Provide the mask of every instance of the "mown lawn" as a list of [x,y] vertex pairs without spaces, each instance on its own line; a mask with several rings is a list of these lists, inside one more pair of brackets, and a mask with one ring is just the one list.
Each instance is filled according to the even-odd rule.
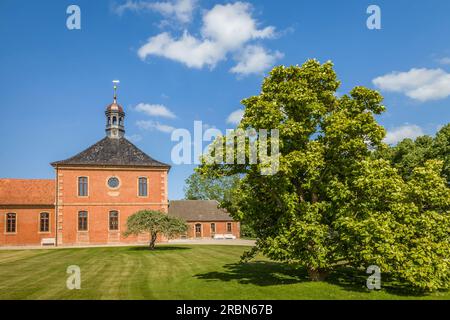
[[[307,281],[304,271],[282,264],[271,262],[261,257],[248,264],[239,264],[239,256],[248,248],[240,246],[188,245],[162,245],[152,252],[143,247],[125,247],[0,251],[0,299],[450,299],[450,292],[440,292],[429,295],[415,295],[390,287],[390,284],[382,283],[387,288],[376,292],[371,292],[365,288],[365,273],[355,275],[344,270],[331,274],[327,282],[315,283]],[[78,265],[81,269],[81,290],[67,290],[66,283],[68,276],[66,270],[69,265]]]

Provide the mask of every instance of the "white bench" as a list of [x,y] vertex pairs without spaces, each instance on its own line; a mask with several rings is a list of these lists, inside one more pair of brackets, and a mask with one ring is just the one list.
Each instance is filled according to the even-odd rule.
[[214,237],[214,239],[219,239],[217,240],[224,239],[233,239],[233,241],[237,237],[232,234],[215,234]]
[[47,245],[55,245],[56,243],[55,238],[42,238],[41,240],[41,244],[42,246]]

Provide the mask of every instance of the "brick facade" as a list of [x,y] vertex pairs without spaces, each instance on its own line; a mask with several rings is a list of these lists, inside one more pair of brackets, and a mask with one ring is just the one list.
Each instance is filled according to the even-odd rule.
[[[239,222],[233,221],[188,221],[188,231],[186,237],[189,239],[207,239],[212,238],[216,235],[220,235],[231,234],[238,238],[240,237],[240,226]],[[196,226],[200,224],[200,233],[196,231]],[[228,224],[232,225],[231,226],[231,230],[228,229]],[[215,233],[213,229],[213,228],[215,228]],[[214,224],[215,227],[211,226]]]
[[[127,218],[139,210],[149,209],[167,212],[168,205],[167,194],[167,170],[119,168],[76,168],[64,167],[56,169],[58,189],[57,209],[58,213],[58,231],[57,240],[59,245],[88,244],[107,244],[144,242],[148,241],[148,235],[138,237],[130,236],[126,238],[122,235],[125,228]],[[78,177],[87,177],[88,185],[88,196],[78,196]],[[144,197],[138,195],[138,178],[146,178],[148,182],[148,195]],[[87,212],[87,231],[78,231],[78,215],[80,211]],[[109,215],[110,211],[118,211],[118,230],[109,230]],[[110,177],[117,177],[120,183],[117,188],[110,188],[107,183]]]
[[[34,207],[14,206],[0,206],[0,245],[10,246],[21,245],[40,245],[43,238],[55,238],[55,229],[54,225],[55,217],[55,212],[54,207],[38,206]],[[10,233],[6,232],[6,218],[8,213],[16,213],[16,231]],[[40,232],[40,213],[49,213],[50,223],[48,232]]]

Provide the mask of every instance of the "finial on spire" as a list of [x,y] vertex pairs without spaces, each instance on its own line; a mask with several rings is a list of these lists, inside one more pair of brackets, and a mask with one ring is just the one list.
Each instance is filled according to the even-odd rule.
[[114,85],[113,87],[114,89],[114,98],[113,96],[114,101],[112,102],[117,103],[117,85],[121,82],[118,80],[114,80],[112,81]]

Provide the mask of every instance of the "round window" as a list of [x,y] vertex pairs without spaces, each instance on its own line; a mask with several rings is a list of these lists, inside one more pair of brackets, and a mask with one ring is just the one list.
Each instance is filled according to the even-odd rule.
[[118,187],[120,182],[119,183],[119,179],[115,177],[112,177],[108,179],[108,186],[111,188],[116,188]]

